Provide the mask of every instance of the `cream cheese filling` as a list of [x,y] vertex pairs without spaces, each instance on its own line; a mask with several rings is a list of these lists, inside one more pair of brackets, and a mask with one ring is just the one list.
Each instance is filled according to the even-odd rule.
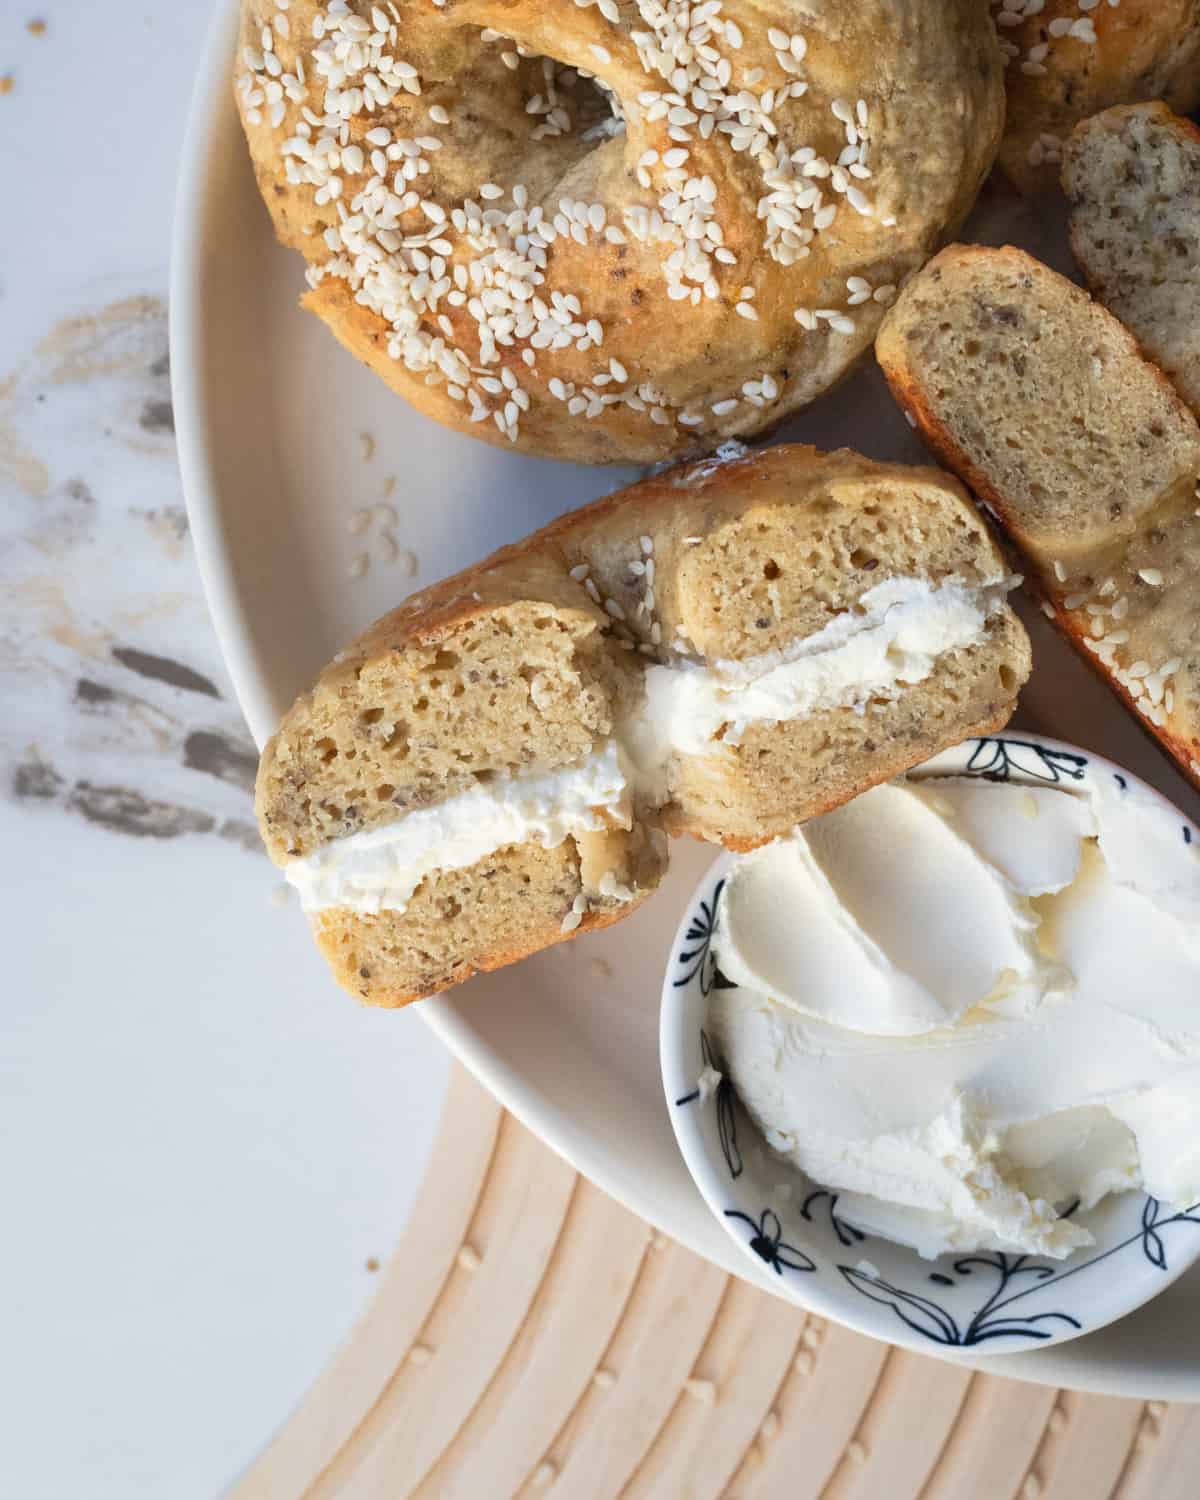
[[735,662],[651,664],[645,671],[645,695],[612,734],[579,763],[556,770],[497,777],[432,806],[408,812],[393,823],[338,838],[285,865],[285,878],[299,891],[305,910],[403,911],[423,880],[441,871],[466,868],[502,848],[532,842],[550,849],[571,836],[615,826],[631,828],[633,803],[657,807],[669,799],[669,764],[679,755],[720,754],[753,724],[791,722],[824,708],[858,706],[873,696],[892,695],[928,677],[940,657],[977,643],[1015,581],[1007,577],[974,589],[954,580],[936,585],[921,579],[897,577],[866,590],[855,609],[837,614],[825,627],[784,649]]
[[411,811],[395,822],[330,841],[307,856],[289,861],[284,870],[285,878],[299,892],[304,909],[314,911],[335,907],[371,914],[384,909],[403,911],[422,881],[436,872],[468,868],[504,847],[532,842],[551,849],[568,837],[632,823],[630,789],[617,743],[608,741],[577,764],[548,772],[499,777],[427,807]]

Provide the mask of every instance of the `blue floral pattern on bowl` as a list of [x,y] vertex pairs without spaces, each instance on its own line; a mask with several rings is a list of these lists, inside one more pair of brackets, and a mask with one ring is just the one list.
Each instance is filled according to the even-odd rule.
[[[861,1330],[912,1347],[988,1347],[996,1352],[1033,1347],[1095,1329],[1140,1305],[1176,1278],[1200,1253],[1200,1203],[1176,1210],[1145,1194],[1127,1193],[1103,1202],[1083,1218],[1097,1242],[1059,1262],[999,1251],[950,1254],[928,1262],[904,1247],[866,1235],[837,1215],[837,1194],[816,1186],[793,1202],[800,1175],[773,1156],[744,1112],[704,1024],[712,990],[733,986],[716,964],[711,945],[730,855],[712,866],[682,925],[664,985],[662,1040],[664,1084],[680,1147],[705,1198],[746,1252],[785,1295]],[[1106,761],[1041,737],[982,737],[943,753],[922,770],[1031,784],[1085,783],[1089,777],[1110,777],[1123,792],[1135,779]],[[1180,814],[1181,838],[1190,843],[1200,835]],[[716,1086],[700,1087],[699,1078],[721,1074]]]

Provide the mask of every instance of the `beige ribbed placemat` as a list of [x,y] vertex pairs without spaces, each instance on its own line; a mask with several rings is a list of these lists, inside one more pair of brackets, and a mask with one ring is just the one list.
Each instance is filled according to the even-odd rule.
[[407,1231],[383,1272],[379,1290],[365,1317],[275,1440],[232,1493],[233,1500],[710,1500],[1194,1500],[1200,1495],[1200,1408],[1071,1393],[979,1374],[883,1345],[790,1307],[666,1240],[579,1175],[508,1114],[463,1070],[456,1068],[431,1163]]

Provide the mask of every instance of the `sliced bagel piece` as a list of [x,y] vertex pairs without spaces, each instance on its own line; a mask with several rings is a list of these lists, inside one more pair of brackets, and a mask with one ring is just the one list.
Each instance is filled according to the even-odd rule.
[[1200,427],[1162,372],[1145,358],[1131,334],[1083,290],[1019,250],[951,246],[908,284],[882,328],[876,352],[894,393],[934,449],[966,480],[1021,548],[1056,624],[1198,786],[1200,779],[1200,528]]
[[1147,354],[1169,375],[1194,412],[1200,412],[1200,129],[1159,102],[1106,110],[1077,126],[1064,152],[1062,179],[1070,204],[1070,235],[1073,252],[1096,297],[1133,332]]

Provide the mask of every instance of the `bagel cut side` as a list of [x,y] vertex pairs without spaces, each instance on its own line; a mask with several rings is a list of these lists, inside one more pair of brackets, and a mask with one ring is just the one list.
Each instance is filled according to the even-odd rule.
[[404,603],[342,652],[286,716],[260,760],[256,808],[267,849],[299,892],[339,983],[368,1004],[399,1005],[625,916],[654,890],[666,869],[668,834],[688,834],[736,849],[752,848],[963,740],[1004,726],[1031,666],[1027,638],[1004,598],[1016,582],[962,487],[941,472],[783,446],[746,459],[684,466],[600,500]]
[[1200,426],[1167,378],[1144,354],[1127,328],[1079,287],[1019,249],[951,245],[911,281],[890,311],[877,343],[877,356],[894,395],[939,457],[968,483],[1020,549],[1053,623],[1198,788],[1200,784],[1200,483]]
[[1200,413],[1200,130],[1193,122],[1174,115],[1163,103],[1110,108],[1076,127],[1064,153],[1063,185],[1070,203],[1069,229],[1073,253],[1096,297],[1134,334],[1146,354],[1169,376],[1194,413]]
[[812,8],[781,0],[595,0],[244,0],[235,92],[261,191],[280,238],[308,261],[307,305],[352,352],[420,410],[455,430],[536,454],[588,463],[657,462],[764,430],[830,388],[870,346],[893,291],[962,222],[995,155],[1004,113],[1000,46],[982,0],[831,0]]

